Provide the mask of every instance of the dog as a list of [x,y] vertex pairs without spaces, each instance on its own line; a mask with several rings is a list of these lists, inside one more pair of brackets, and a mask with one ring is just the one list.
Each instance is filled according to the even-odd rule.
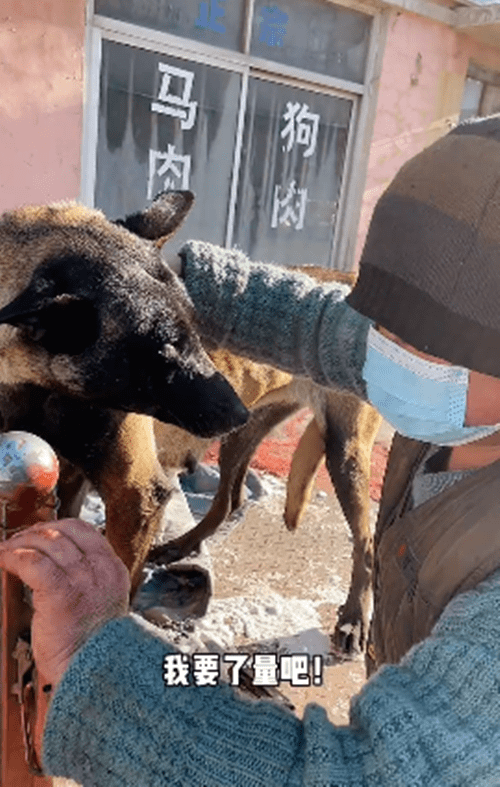
[[[219,350],[212,354],[215,364],[209,360],[194,329],[195,320],[183,288],[159,257],[159,249],[176,231],[191,208],[194,197],[190,192],[172,192],[159,196],[148,210],[113,225],[100,213],[73,204],[23,209],[6,214],[0,220],[1,269],[4,284],[0,306],[0,343],[3,359],[0,375],[0,413],[2,429],[22,429],[38,433],[55,447],[61,458],[61,515],[71,515],[82,496],[82,478],[88,479],[99,492],[106,506],[106,535],[131,572],[133,591],[140,581],[142,567],[161,521],[172,486],[157,458],[152,416],[182,428],[183,441],[174,440],[158,452],[164,468],[176,467],[200,448],[199,437],[207,440],[243,425],[248,414],[220,372],[230,377],[253,410],[248,428],[223,440],[223,477],[229,479],[215,500],[225,513],[239,504],[244,476],[253,450],[272,426],[311,400],[316,415],[299,444],[291,472],[286,518],[290,529],[299,522],[317,459],[323,452],[354,535],[353,582],[337,625],[340,647],[347,652],[363,646],[365,629],[365,586],[371,563],[371,538],[367,534],[366,500],[369,469],[362,448],[369,446],[370,416],[367,421],[359,413],[368,407],[354,398],[293,379],[287,374]],[[332,275],[345,282],[345,275],[320,269],[313,272],[318,279]],[[180,447],[185,459],[172,458],[173,446]],[[331,400],[338,406],[347,397],[339,413],[328,404]]]
[[139,585],[142,566],[165,509],[171,486],[156,457],[152,417],[179,426],[200,437],[216,437],[244,424],[249,414],[234,391],[209,358],[196,331],[193,309],[182,284],[161,259],[160,249],[186,217],[194,198],[191,192],[173,192],[160,195],[147,210],[112,224],[101,212],[72,203],[20,208],[0,216],[0,429],[32,431],[50,443],[62,458],[62,471],[77,490],[81,476],[89,480],[101,495],[106,507],[106,536],[131,573],[132,591]]
[[[301,438],[294,454],[288,480],[284,519],[288,530],[297,529],[313,488],[315,476],[323,457],[353,538],[353,555],[350,587],[346,601],[339,611],[332,639],[335,651],[345,656],[357,657],[365,648],[371,611],[371,588],[373,545],[369,517],[369,489],[371,450],[382,419],[373,407],[352,394],[322,387],[305,378],[295,377],[264,364],[259,364],[224,350],[209,352],[213,362],[230,382],[251,413],[246,424],[222,438],[220,450],[220,483],[211,508],[196,527],[165,545],[153,548],[149,559],[167,564],[196,552],[201,542],[214,533],[221,523],[242,505],[245,476],[252,456],[262,440],[272,428],[301,408],[308,407],[315,413]],[[155,433],[159,459],[164,469],[191,468],[201,458],[211,441],[201,441],[178,429],[156,422]],[[354,285],[356,274],[313,267],[293,268],[320,281]]]

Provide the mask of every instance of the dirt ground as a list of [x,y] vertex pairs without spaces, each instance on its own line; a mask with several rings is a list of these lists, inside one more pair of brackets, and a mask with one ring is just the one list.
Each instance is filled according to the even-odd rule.
[[[252,505],[241,524],[220,544],[209,549],[214,562],[215,599],[227,599],[242,596],[256,599],[284,597],[293,607],[308,599],[317,611],[321,622],[321,633],[328,634],[333,631],[337,608],[347,591],[349,585],[351,565],[351,536],[334,493],[316,492],[299,529],[291,534],[283,524],[284,488],[282,492],[277,492]],[[323,686],[294,687],[282,682],[279,688],[293,703],[300,717],[307,702],[314,702],[324,706],[333,722],[343,724],[348,723],[348,709],[351,696],[359,691],[365,680],[364,662],[359,660],[323,666]],[[255,652],[260,650],[253,637],[243,635],[238,638],[237,644]],[[372,502],[372,518],[376,516],[377,504]]]
[[[242,626],[228,620],[236,634],[235,643],[241,650],[292,652],[294,637],[289,641],[291,628],[299,645],[297,650],[306,649],[310,653],[328,650],[328,635],[333,631],[338,608],[345,598],[350,583],[352,538],[325,467],[321,468],[316,481],[315,491],[299,529],[293,533],[288,531],[283,522],[285,483],[294,449],[310,417],[306,410],[277,427],[261,445],[251,464],[272,482],[272,493],[250,506],[241,523],[221,542],[209,547],[214,564],[215,603],[227,601],[230,618],[241,599],[242,616],[247,611],[246,624]],[[281,683],[278,689],[292,701],[299,717],[307,703],[314,702],[324,706],[331,720],[338,724],[347,724],[350,698],[359,691],[366,679],[363,659],[340,662],[332,656],[323,667],[321,686],[293,687],[288,683]],[[372,456],[370,494],[371,520],[374,527],[392,431],[385,423],[379,432]],[[262,626],[262,608],[272,610],[268,626]],[[293,609],[297,614],[285,626],[284,636],[278,629]],[[212,449],[206,458],[214,462],[217,453]],[[273,619],[277,629],[273,643]]]

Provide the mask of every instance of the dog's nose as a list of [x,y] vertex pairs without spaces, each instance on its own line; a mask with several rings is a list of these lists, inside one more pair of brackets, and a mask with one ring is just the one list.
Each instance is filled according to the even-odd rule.
[[216,437],[221,436],[241,426],[247,421],[249,413],[230,384],[221,373],[215,372],[208,376],[183,369],[177,369],[170,377],[160,394],[150,381],[146,380],[142,387],[129,392],[128,402],[123,391],[120,397],[120,408],[148,414],[164,422],[176,425],[199,437]]
[[230,384],[222,374],[216,372],[208,378],[201,376],[196,378],[184,379],[178,378],[175,386],[179,395],[174,401],[169,396],[169,409],[179,425],[191,432],[201,437],[216,437],[227,433],[243,425],[248,419],[248,411]]
[[233,408],[232,414],[232,418],[233,424],[232,428],[236,428],[242,426],[247,422],[249,415],[249,411],[241,401],[238,397]]

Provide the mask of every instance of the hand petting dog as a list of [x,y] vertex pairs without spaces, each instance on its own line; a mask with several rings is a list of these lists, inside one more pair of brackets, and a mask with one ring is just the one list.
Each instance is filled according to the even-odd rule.
[[0,567],[19,577],[33,592],[32,648],[39,675],[43,683],[56,687],[76,652],[94,632],[112,619],[126,615],[130,588],[129,574],[123,562],[118,558],[106,539],[89,524],[76,518],[53,522],[43,522],[26,529],[0,544]]

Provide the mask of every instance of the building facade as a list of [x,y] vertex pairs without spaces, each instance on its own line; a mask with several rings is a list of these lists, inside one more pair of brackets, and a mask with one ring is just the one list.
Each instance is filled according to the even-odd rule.
[[500,110],[500,6],[450,5],[418,0],[401,0],[401,4],[373,2],[314,0],[177,0],[49,0],[34,5],[23,0],[4,0],[0,28],[2,45],[0,150],[3,157],[0,209],[73,197],[103,209],[111,219],[142,209],[157,192],[170,188],[194,190],[197,202],[178,239],[195,237],[242,249],[252,257],[286,264],[317,264],[351,270],[357,262],[375,201],[403,162],[446,131],[460,117]]

